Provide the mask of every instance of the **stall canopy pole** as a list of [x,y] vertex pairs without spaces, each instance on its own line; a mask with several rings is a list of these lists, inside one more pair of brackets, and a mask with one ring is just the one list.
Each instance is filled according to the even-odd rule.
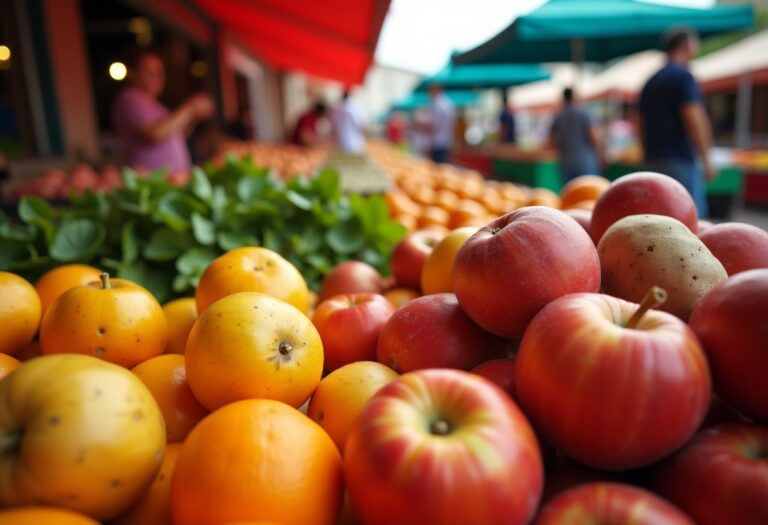
[[738,88],[735,127],[735,143],[738,148],[749,148],[751,140],[751,112],[753,88],[751,71],[741,75]]
[[570,40],[571,46],[572,61],[576,69],[576,70],[573,88],[576,89],[580,82],[582,77],[584,60],[585,58],[585,41],[581,38],[575,38]]

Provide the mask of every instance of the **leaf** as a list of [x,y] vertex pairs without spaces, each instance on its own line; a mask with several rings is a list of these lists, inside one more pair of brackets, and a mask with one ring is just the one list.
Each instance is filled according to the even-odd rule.
[[274,230],[265,228],[263,232],[263,247],[264,247],[273,251],[280,252],[283,244],[281,236]]
[[122,229],[121,236],[122,260],[123,263],[129,264],[137,260],[139,256],[139,240],[135,232],[135,223],[132,221],[125,224]]
[[286,193],[286,197],[288,201],[298,208],[304,210],[311,210],[313,206],[312,201],[304,196],[297,192],[289,189]]
[[30,257],[29,245],[22,241],[11,239],[0,239],[0,270],[7,270],[11,268],[16,264]]
[[213,223],[196,212],[191,215],[191,220],[193,235],[197,242],[203,245],[212,245],[216,239],[215,228]]
[[63,262],[80,261],[87,261],[97,253],[106,236],[106,231],[103,225],[92,220],[83,218],[74,220],[63,225],[54,238],[50,250],[50,254],[53,259]]
[[219,247],[223,250],[226,251],[232,250],[244,246],[258,246],[258,240],[255,236],[245,232],[233,232],[225,231],[218,234],[217,239]]
[[28,224],[43,222],[49,223],[53,221],[54,215],[54,211],[50,204],[42,198],[35,196],[23,196],[19,202],[18,207],[18,214],[22,221]]
[[129,168],[124,168],[121,175],[125,188],[132,190],[137,190],[139,181],[137,173],[133,169]]
[[342,254],[350,254],[362,248],[365,242],[364,232],[360,221],[356,220],[350,220],[341,223],[327,231],[326,237],[326,241],[331,248],[336,252]]
[[337,199],[341,194],[340,181],[340,177],[337,171],[331,168],[324,168],[318,172],[316,176],[311,181],[315,192],[324,200],[328,200]]
[[203,214],[207,211],[205,205],[190,195],[181,192],[177,190],[168,192],[159,199],[157,207],[157,211],[160,218],[167,226],[176,231],[182,232],[188,230],[191,226],[189,217],[195,212]]
[[214,222],[218,223],[222,221],[224,216],[224,213],[229,202],[225,189],[221,186],[214,186],[212,196],[210,202]]
[[180,257],[176,260],[176,267],[179,272],[184,275],[200,275],[207,267],[220,253],[211,248],[195,247],[188,250]]
[[172,285],[173,291],[177,293],[182,293],[192,288],[193,287],[192,283],[193,279],[189,276],[180,274],[177,274],[174,278]]
[[262,198],[268,186],[268,182],[265,178],[257,177],[243,177],[237,182],[236,193],[240,201],[247,202],[253,200]]
[[117,272],[118,277],[129,280],[140,285],[150,291],[161,304],[171,298],[171,281],[173,274],[172,269],[152,266],[143,261],[138,261],[137,263],[131,264],[121,264]]
[[210,180],[203,171],[203,170],[198,167],[193,167],[191,171],[191,181],[190,188],[193,194],[200,199],[206,202],[210,200],[213,195],[213,189]]
[[151,236],[143,251],[144,257],[151,261],[165,261],[175,259],[181,255],[187,250],[193,246],[193,240],[186,235],[181,235],[166,227],[162,227],[154,232]]

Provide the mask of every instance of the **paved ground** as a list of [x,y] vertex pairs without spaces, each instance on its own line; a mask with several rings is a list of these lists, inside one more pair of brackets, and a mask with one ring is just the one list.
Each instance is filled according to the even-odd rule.
[[[749,223],[768,231],[768,208],[750,207],[737,207],[733,209],[731,216],[726,220]],[[723,222],[719,220],[714,222]]]

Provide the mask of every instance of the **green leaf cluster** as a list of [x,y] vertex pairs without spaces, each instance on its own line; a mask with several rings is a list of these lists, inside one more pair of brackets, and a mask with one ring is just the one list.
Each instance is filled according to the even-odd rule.
[[390,250],[405,232],[402,226],[390,220],[385,200],[378,196],[343,195],[337,172],[325,169],[312,177],[295,177],[285,182],[248,158],[227,157],[223,163],[193,169],[189,184],[178,187],[170,185],[161,171],[140,179],[131,169],[123,172],[124,187],[109,193],[88,192],[71,196],[67,205],[55,208],[39,197],[23,197],[19,203],[15,222],[0,213],[0,269],[18,273],[32,280],[55,265],[76,262],[98,265],[117,276],[135,281],[149,289],[162,302],[175,297],[191,294],[206,266],[223,252],[242,246],[262,246],[278,252],[298,268],[311,288],[317,290],[323,278],[334,265],[349,259],[363,260],[387,275]]

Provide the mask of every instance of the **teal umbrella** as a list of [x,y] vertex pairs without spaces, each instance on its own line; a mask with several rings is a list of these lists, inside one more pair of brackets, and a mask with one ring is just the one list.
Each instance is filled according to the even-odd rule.
[[[403,99],[392,105],[392,110],[410,111],[429,106],[430,102],[430,98],[428,94],[424,92],[413,92]],[[444,92],[453,102],[458,107],[463,107],[473,105],[478,103],[478,95],[475,91],[459,90],[445,90]]]
[[485,43],[454,58],[455,64],[531,63],[576,61],[603,62],[640,51],[657,47],[660,35],[677,26],[691,27],[704,36],[752,27],[753,23],[753,8],[747,5],[720,6],[708,9],[679,7],[634,0],[551,0],[529,13],[516,18],[510,26]]
[[543,80],[547,80],[551,77],[550,73],[537,65],[525,64],[500,64],[456,65],[450,63],[436,74],[425,79],[416,87],[417,91],[426,91],[431,84],[437,84],[449,89],[496,88],[506,88],[531,82]]

